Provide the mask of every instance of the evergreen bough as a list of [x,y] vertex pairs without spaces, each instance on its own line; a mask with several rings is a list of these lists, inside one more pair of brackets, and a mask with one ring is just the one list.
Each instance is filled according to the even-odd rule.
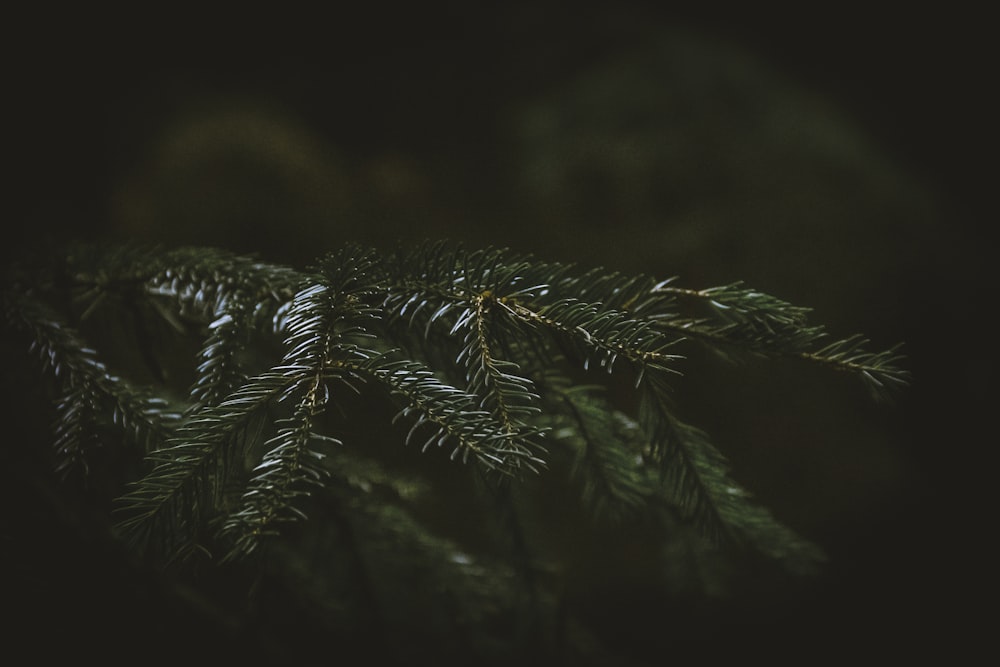
[[[619,521],[651,516],[665,531],[689,524],[716,547],[754,551],[795,571],[811,571],[824,558],[820,550],[777,521],[729,476],[727,461],[703,430],[682,420],[671,397],[671,384],[683,367],[685,346],[699,343],[730,358],[744,354],[798,359],[857,376],[877,399],[885,399],[908,381],[897,347],[873,353],[861,335],[832,341],[823,327],[808,322],[809,311],[740,284],[693,290],[669,281],[549,262],[503,249],[470,250],[442,241],[383,255],[352,245],[324,257],[305,272],[214,249],[79,245],[10,267],[3,293],[4,322],[40,362],[55,391],[54,464],[64,476],[93,474],[97,451],[127,450],[138,463],[124,466],[114,513],[114,533],[140,557],[180,566],[200,555],[221,562],[242,562],[288,547],[282,536],[317,512],[334,517],[340,546],[358,562],[358,572],[394,552],[457,604],[467,622],[513,602],[507,581],[520,578],[536,599],[541,595],[530,547],[518,523],[517,493],[527,477],[543,480],[557,463],[576,488],[582,512]],[[488,555],[478,559],[422,523],[406,502],[420,485],[365,454],[364,442],[348,442],[336,429],[350,418],[328,414],[360,405],[353,394],[371,406],[392,406],[403,442],[423,449],[446,447],[455,461],[447,475],[474,475],[509,538],[510,558],[494,561],[489,578],[482,573]],[[625,402],[614,399],[603,380],[609,374],[626,376],[634,389]],[[366,597],[378,599],[378,582],[368,579]]]

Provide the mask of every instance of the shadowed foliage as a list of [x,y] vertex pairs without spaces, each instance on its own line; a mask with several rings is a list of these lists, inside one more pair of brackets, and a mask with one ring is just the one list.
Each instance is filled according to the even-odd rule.
[[[674,406],[672,381],[689,370],[685,352],[700,345],[730,360],[743,357],[786,358],[854,375],[878,399],[887,399],[908,381],[897,348],[873,352],[861,335],[836,339],[808,320],[809,310],[739,284],[703,289],[681,287],[678,280],[583,268],[494,248],[475,250],[440,241],[386,254],[352,245],[326,255],[304,271],[214,249],[76,245],[12,265],[3,290],[4,321],[9,333],[39,362],[54,402],[53,464],[69,485],[96,475],[107,479],[108,531],[143,566],[185,577],[208,568],[288,578],[320,566],[314,603],[334,604],[321,615],[335,632],[416,632],[423,647],[431,635],[456,655],[501,657],[544,646],[557,657],[592,655],[586,627],[566,611],[567,575],[551,559],[540,519],[554,497],[599,531],[638,527],[660,544],[664,560],[680,549],[703,568],[704,589],[730,586],[734,564],[752,562],[789,576],[816,573],[825,559],[820,549],[777,520],[730,476],[728,462],[703,430],[685,421]],[[477,531],[445,529],[427,504],[463,502],[463,515],[481,524]],[[386,585],[405,580],[431,609],[414,631],[406,595]],[[398,659],[414,648],[405,641],[389,650]],[[429,454],[400,460],[396,446]]]

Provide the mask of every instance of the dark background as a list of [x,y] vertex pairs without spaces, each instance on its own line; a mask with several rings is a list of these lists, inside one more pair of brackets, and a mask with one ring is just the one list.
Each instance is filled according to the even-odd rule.
[[311,124],[339,149],[361,155],[385,151],[439,152],[488,144],[497,118],[513,103],[539,94],[662,28],[679,27],[742,50],[791,84],[827,101],[921,186],[947,199],[948,223],[956,226],[974,216],[972,203],[981,201],[987,175],[970,163],[983,150],[989,44],[979,15],[956,6],[947,12],[913,8],[903,12],[871,5],[830,10],[737,8],[712,4],[703,9],[665,9],[658,3],[561,3],[546,1],[470,10],[446,1],[408,9],[389,3],[367,8],[337,5],[322,14],[283,12],[178,11],[64,10],[51,15],[15,10],[6,44],[10,153],[19,166],[10,190],[21,214],[49,215],[48,224],[57,225],[63,208],[70,218],[99,231],[108,222],[108,191],[129,167],[138,143],[189,96],[242,94],[280,101]]
[[738,280],[807,306],[837,334],[867,333],[878,348],[904,340],[915,383],[895,406],[870,406],[857,386],[799,368],[707,369],[690,381],[687,409],[733,461],[734,475],[784,520],[831,552],[835,562],[828,591],[784,627],[760,630],[778,643],[809,627],[816,652],[864,644],[891,652],[962,652],[974,644],[981,625],[973,602],[986,596],[983,463],[992,442],[979,432],[992,368],[984,319],[996,297],[985,271],[988,179],[985,92],[991,85],[984,19],[953,4],[944,10],[883,10],[871,5],[775,11],[726,7],[671,11],[643,2],[563,4],[542,1],[469,10],[443,3],[415,7],[330,5],[322,11],[93,10],[16,15],[7,21],[5,123],[7,257],[23,245],[64,238],[118,238],[221,246],[300,266],[349,239],[389,248],[397,241],[454,237],[475,246],[498,244],[619,270],[681,276],[693,288]]

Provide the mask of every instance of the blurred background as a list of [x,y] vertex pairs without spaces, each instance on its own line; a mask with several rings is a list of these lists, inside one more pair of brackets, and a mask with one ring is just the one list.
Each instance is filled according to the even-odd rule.
[[[754,6],[673,10],[649,1],[563,3],[541,0],[468,9],[460,3],[339,5],[301,12],[270,7],[216,13],[178,8],[16,14],[7,20],[6,69],[6,259],[23,245],[66,239],[117,239],[218,246],[301,267],[350,240],[385,249],[426,239],[456,239],[471,247],[506,246],[550,259],[668,278],[698,288],[738,281],[815,310],[815,320],[840,337],[862,331],[877,349],[904,342],[915,384],[892,406],[872,406],[858,383],[785,362],[727,367],[706,359],[688,369],[678,399],[688,420],[705,428],[733,463],[733,476],[785,522],[826,549],[833,559],[829,585],[798,623],[841,628],[846,642],[861,636],[888,645],[961,650],[952,624],[984,590],[980,470],[991,437],[978,434],[993,365],[979,312],[996,298],[986,279],[987,178],[984,91],[989,50],[980,17],[936,9],[880,10],[871,6],[767,11]],[[626,592],[609,595],[596,617],[632,604]],[[616,639],[625,643],[656,630],[638,622]],[[974,634],[977,620],[971,615],[962,627]]]

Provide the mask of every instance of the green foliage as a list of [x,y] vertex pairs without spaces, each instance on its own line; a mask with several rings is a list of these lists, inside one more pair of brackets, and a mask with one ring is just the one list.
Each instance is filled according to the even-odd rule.
[[[722,552],[753,552],[794,572],[812,572],[823,559],[822,551],[779,522],[730,477],[728,463],[704,430],[683,422],[671,397],[688,345],[704,345],[730,359],[742,354],[793,358],[853,374],[878,398],[886,398],[908,381],[896,348],[871,353],[860,335],[831,341],[824,328],[808,321],[809,311],[738,284],[700,290],[677,287],[676,282],[550,263],[500,249],[471,250],[436,242],[383,257],[368,249],[347,246],[302,272],[209,248],[160,249],[82,246],[13,267],[3,294],[4,320],[54,382],[56,467],[66,475],[86,474],[99,448],[124,448],[143,457],[139,468],[125,471],[115,507],[115,534],[137,554],[157,563],[185,564],[201,557],[242,563],[289,548],[317,513],[329,521],[308,539],[332,540],[364,570],[383,560],[398,571],[424,563],[421,571],[467,620],[522,604],[541,609],[552,594],[542,583],[522,521],[533,512],[526,505],[547,478],[568,479],[583,511],[595,524],[641,522],[679,540],[689,525]],[[468,476],[482,493],[469,507],[486,506],[505,535],[509,558],[486,552],[473,557],[422,521],[410,500],[421,494],[403,471],[377,456],[376,426],[366,422],[384,406],[407,431],[399,440],[426,450],[450,449],[445,476]],[[136,370],[126,350],[140,360],[142,380],[119,378],[111,363]],[[604,380],[625,376],[633,392],[623,398]],[[362,436],[349,439],[351,410],[361,413]],[[514,599],[509,579],[520,577],[528,603]],[[111,362],[84,341],[101,341]],[[379,598],[373,578],[364,597]]]

